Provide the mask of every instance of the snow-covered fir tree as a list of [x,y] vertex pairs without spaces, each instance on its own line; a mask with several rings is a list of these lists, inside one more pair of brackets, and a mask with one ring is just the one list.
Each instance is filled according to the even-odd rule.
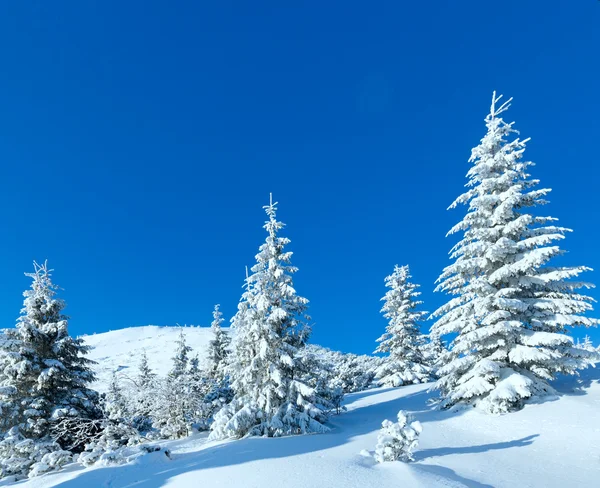
[[211,325],[211,329],[214,335],[213,339],[209,342],[208,355],[207,377],[222,385],[226,378],[225,370],[227,357],[229,353],[230,337],[222,328],[221,326],[224,321],[222,312],[220,310],[220,305],[216,304],[213,313],[213,321]]
[[18,352],[18,342],[11,330],[0,330],[0,437],[8,431],[12,426],[13,420],[16,413],[15,395],[16,391],[15,387],[11,384],[10,369],[14,364],[13,353]]
[[380,463],[384,462],[397,461],[409,462],[415,460],[412,455],[418,444],[418,440],[422,430],[420,422],[416,421],[408,414],[401,410],[397,416],[398,421],[394,423],[388,420],[384,420],[378,437],[378,441],[375,452],[375,459]]
[[297,269],[290,264],[292,253],[284,250],[290,239],[278,236],[284,224],[276,220],[276,205],[272,202],[265,208],[268,218],[264,227],[267,232],[266,242],[260,247],[251,276],[246,279],[247,288],[243,295],[236,315],[232,320],[232,326],[235,330],[229,371],[235,396],[232,402],[217,413],[212,428],[211,438],[239,438],[248,435],[277,436],[325,431],[325,414],[317,405],[314,389],[303,383],[295,374],[298,364],[296,356],[298,349],[304,347],[309,331],[306,322],[307,300],[297,295],[292,278]]
[[[82,340],[72,338],[68,331],[68,319],[62,312],[66,304],[56,296],[58,287],[51,282],[51,273],[46,264],[34,263],[34,272],[25,274],[32,279],[31,289],[24,292],[24,305],[15,329],[5,331],[0,349],[0,364],[2,371],[0,390],[0,405],[2,405],[3,427],[7,432],[0,448],[0,474],[24,475],[48,453],[68,449],[77,442],[78,431],[67,428],[76,419],[93,419],[99,417],[98,394],[87,386],[95,379],[90,367],[93,362],[85,357],[89,350]],[[14,449],[25,449],[31,454],[23,459]],[[55,466],[64,456],[58,455],[53,457]],[[21,459],[21,465],[14,464],[17,458]],[[34,471],[43,471],[39,464]],[[9,466],[4,464],[8,459],[12,459]]]
[[596,350],[593,345],[593,344],[589,335],[585,335],[584,339],[581,341],[578,340],[576,346],[577,347],[584,350],[588,351],[593,352]]
[[176,342],[176,349],[175,354],[172,359],[173,364],[171,369],[168,374],[168,378],[175,380],[186,376],[186,374],[190,365],[190,360],[189,356],[193,349],[188,345],[184,331],[181,329],[178,339]]
[[389,289],[381,300],[385,301],[381,311],[389,322],[385,333],[376,341],[380,343],[375,352],[389,354],[377,372],[380,385],[396,387],[408,384],[427,382],[431,373],[423,354],[422,349],[425,339],[419,328],[419,323],[424,320],[426,313],[415,309],[423,303],[417,299],[421,293],[417,291],[418,286],[410,281],[411,277],[408,265],[400,267],[396,265],[393,273],[385,278],[385,284]]
[[556,218],[534,213],[535,207],[545,204],[549,189],[536,189],[539,180],[531,179],[528,172],[534,163],[522,159],[527,139],[511,138],[516,132],[512,123],[506,123],[500,115],[508,109],[511,100],[499,105],[500,98],[494,92],[490,113],[486,118],[487,133],[472,152],[466,192],[457,198],[450,208],[468,203],[468,211],[464,219],[450,230],[449,234],[462,232],[462,239],[451,249],[451,258],[455,261],[439,276],[437,289],[455,296],[433,314],[438,319],[432,327],[433,335],[458,334],[452,342],[447,364],[441,368],[436,386],[440,391],[444,406],[448,407],[458,403],[474,404],[489,412],[500,413],[520,408],[528,398],[554,392],[548,383],[557,373],[572,374],[589,363],[591,353],[575,348],[566,327],[597,325],[598,321],[584,315],[592,309],[592,299],[576,290],[592,286],[572,279],[590,268],[554,266],[549,261],[563,253],[558,244],[570,230],[555,224]]
[[142,354],[138,368],[138,371],[136,383],[141,390],[150,389],[154,383],[156,378],[156,374],[154,373],[149,365],[147,354],[145,348],[142,352]]
[[162,381],[157,393],[157,397],[153,414],[153,426],[159,430],[162,436],[166,438],[180,438],[189,435],[192,431],[198,400],[193,390],[190,369],[194,365],[190,363],[189,355],[192,348],[187,344],[184,332],[181,330],[177,343],[175,354],[172,359],[173,365],[166,378]]
[[109,384],[108,390],[104,396],[103,401],[105,413],[106,417],[112,420],[121,420],[127,418],[129,415],[129,408],[128,401],[122,388],[117,373],[114,371]]
[[156,392],[158,384],[156,375],[149,366],[147,354],[143,349],[140,362],[138,366],[138,373],[134,379],[130,394],[131,394],[130,405],[132,424],[138,431],[143,432],[150,430],[152,423],[152,415],[156,398]]
[[423,357],[431,372],[431,376],[434,378],[438,378],[438,371],[440,367],[446,363],[446,355],[448,352],[445,342],[439,337],[430,334],[426,336],[426,341],[421,348]]

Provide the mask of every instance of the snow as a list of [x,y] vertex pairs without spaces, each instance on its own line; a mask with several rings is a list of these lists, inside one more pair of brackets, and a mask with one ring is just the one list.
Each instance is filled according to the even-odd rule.
[[203,358],[214,335],[209,327],[191,326],[187,327],[157,326],[150,325],[127,328],[98,334],[81,336],[86,344],[93,347],[87,357],[99,363],[93,367],[97,380],[91,387],[101,392],[107,391],[113,372],[119,372],[121,376],[136,376],[143,352],[146,351],[150,368],[160,376],[166,376],[172,366],[172,358],[175,354],[180,331],[183,330],[188,345]]
[[[521,411],[499,416],[488,415],[472,407],[438,412],[427,403],[434,396],[427,391],[431,384],[375,389],[347,395],[345,402],[348,411],[330,419],[330,432],[323,434],[275,438],[251,438],[234,441],[207,441],[207,434],[197,434],[189,438],[159,444],[170,450],[170,460],[163,451],[140,456],[130,464],[112,467],[83,468],[71,465],[61,471],[16,484],[20,488],[80,488],[101,487],[122,488],[145,487],[194,488],[198,486],[259,488],[275,486],[289,488],[432,487],[532,487],[597,486],[600,449],[600,368],[584,370],[580,379],[563,378],[552,383],[553,388],[564,394],[556,400],[527,405]],[[105,357],[99,371],[107,386],[110,377],[107,373],[119,367],[134,368],[144,347],[152,367],[161,374],[166,374],[179,332],[177,328],[155,327],[138,327],[86,337],[86,341],[95,347],[94,358]],[[421,423],[423,429],[413,463],[376,463],[373,455],[382,421],[396,418],[399,410],[404,410]],[[186,328],[185,332],[190,345],[202,355],[211,336],[209,328]],[[9,486],[5,480],[0,486]]]

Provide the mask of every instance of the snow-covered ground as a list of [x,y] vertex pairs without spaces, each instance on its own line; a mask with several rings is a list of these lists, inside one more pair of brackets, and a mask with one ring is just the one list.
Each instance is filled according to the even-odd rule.
[[[205,433],[183,440],[162,443],[172,452],[170,460],[161,452],[148,454],[127,465],[112,467],[84,469],[73,466],[64,471],[13,485],[22,488],[92,488],[195,487],[228,488],[279,487],[283,488],[450,487],[597,487],[600,479],[600,368],[584,371],[580,379],[566,378],[555,385],[564,395],[559,399],[529,406],[519,412],[501,416],[486,415],[472,409],[450,412],[435,411],[428,404],[431,394],[427,392],[428,384],[394,389],[376,389],[349,395],[346,402],[348,411],[331,419],[331,432],[326,434],[275,439],[257,438],[224,442],[207,442]],[[113,369],[130,370],[137,362],[142,349],[146,349],[152,366],[162,374],[168,370],[178,329],[163,327],[141,327],[91,336],[85,339],[96,348],[91,357],[102,362],[99,367],[100,379],[107,379]],[[365,452],[374,450],[380,425],[384,418],[394,420],[399,409],[410,411],[424,426],[415,462],[408,464],[398,462],[378,465]],[[201,353],[210,337],[209,328],[187,328],[186,332],[190,344]]]
[[193,348],[193,354],[198,353],[200,358],[204,358],[209,341],[214,337],[210,327],[139,326],[97,334],[82,336],[86,344],[93,347],[88,357],[98,363],[94,368],[98,380],[92,387],[101,392],[105,391],[113,372],[117,372],[124,377],[135,375],[145,349],[150,367],[159,375],[164,376],[172,366],[171,359],[174,354],[177,340],[181,331],[185,333],[187,344]]

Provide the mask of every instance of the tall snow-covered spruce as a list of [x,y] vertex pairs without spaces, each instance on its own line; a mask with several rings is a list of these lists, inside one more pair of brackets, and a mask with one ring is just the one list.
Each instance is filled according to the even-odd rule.
[[400,267],[396,265],[393,273],[385,278],[385,284],[389,289],[382,299],[385,303],[381,311],[389,322],[385,333],[376,341],[380,343],[375,352],[389,354],[377,372],[377,377],[381,385],[398,387],[403,385],[429,381],[430,371],[422,352],[425,339],[419,328],[419,323],[424,320],[427,313],[415,309],[423,303],[417,299],[420,294],[417,290],[418,286],[410,281],[411,277],[408,265]]
[[33,280],[31,288],[24,292],[24,306],[15,329],[6,330],[0,349],[0,367],[3,371],[0,389],[0,403],[2,407],[2,423],[4,438],[0,443],[0,477],[10,475],[23,476],[31,470],[37,474],[58,464],[49,458],[66,460],[71,454],[66,451],[82,439],[76,439],[79,430],[69,428],[78,422],[98,418],[101,412],[98,407],[98,394],[87,387],[95,378],[90,368],[92,361],[86,358],[89,347],[84,345],[82,340],[72,338],[68,331],[68,318],[62,312],[66,304],[56,297],[57,286],[51,282],[51,272],[45,263],[41,265],[34,263],[34,272],[25,274]]
[[468,173],[467,189],[449,208],[468,203],[468,211],[463,220],[452,228],[448,234],[462,232],[462,239],[452,248],[450,256],[455,261],[439,276],[436,291],[442,291],[455,296],[433,314],[438,319],[431,328],[434,336],[456,334],[436,385],[441,392],[442,404],[447,407],[460,403],[469,403],[491,413],[501,413],[521,408],[527,399],[555,393],[548,382],[558,373],[573,374],[591,361],[590,353],[574,347],[572,338],[567,335],[567,328],[575,326],[595,326],[599,321],[585,316],[594,301],[576,290],[593,286],[573,279],[590,268],[552,266],[549,261],[563,253],[557,243],[571,230],[555,225],[556,219],[533,212],[537,206],[547,203],[545,198],[551,189],[536,189],[539,180],[531,179],[528,172],[533,163],[522,159],[527,139],[511,138],[517,131],[499,116],[510,107],[510,100],[500,105],[500,97],[494,92],[490,113],[486,118],[487,133],[472,153],[470,161],[473,165]]
[[231,320],[234,331],[229,372],[234,393],[233,401],[218,412],[212,427],[211,438],[238,438],[250,435],[275,437],[285,435],[322,432],[328,429],[323,425],[327,417],[320,407],[314,390],[300,380],[294,371],[299,367],[297,353],[304,346],[309,334],[306,312],[308,300],[297,295],[293,285],[292,275],[298,270],[290,264],[292,253],[283,250],[290,240],[278,234],[285,225],[276,220],[276,204],[271,201],[265,208],[268,218],[264,227],[267,232],[266,242],[260,247],[252,273],[246,280],[246,289],[242,296],[236,316]]

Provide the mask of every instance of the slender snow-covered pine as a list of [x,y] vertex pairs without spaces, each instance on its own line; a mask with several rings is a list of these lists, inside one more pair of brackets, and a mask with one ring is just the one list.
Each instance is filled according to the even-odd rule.
[[278,235],[285,225],[276,219],[276,204],[271,200],[270,204],[264,207],[268,217],[264,227],[267,232],[266,242],[260,247],[252,273],[246,280],[246,289],[242,296],[236,316],[232,320],[232,326],[235,330],[229,371],[234,395],[233,401],[218,412],[212,427],[211,438],[238,438],[250,435],[276,436],[325,431],[326,414],[315,404],[315,391],[294,375],[294,370],[298,366],[296,355],[298,349],[304,347],[309,332],[306,313],[308,300],[299,296],[293,286],[293,275],[297,270],[291,263],[292,253],[283,249],[291,240]]
[[120,421],[130,416],[129,415],[129,409],[128,402],[120,383],[119,378],[116,372],[113,372],[109,386],[104,398],[104,408],[107,419]]
[[213,315],[213,320],[211,327],[214,337],[209,343],[208,354],[208,370],[207,374],[209,378],[220,384],[225,380],[226,376],[225,369],[227,357],[229,353],[230,337],[222,328],[221,325],[224,321],[222,312],[220,310],[220,305],[216,304],[214,308]]
[[376,341],[380,343],[375,352],[388,354],[383,363],[376,373],[380,385],[397,387],[408,384],[427,382],[430,377],[430,370],[422,353],[422,349],[425,339],[419,328],[419,323],[425,319],[426,312],[415,310],[423,303],[417,299],[421,293],[417,290],[419,286],[410,281],[411,277],[408,265],[400,267],[396,265],[393,273],[385,278],[385,285],[389,288],[382,300],[384,304],[381,311],[389,322],[385,333]]
[[570,230],[555,224],[556,219],[533,211],[545,203],[550,189],[535,189],[539,182],[527,174],[534,163],[522,159],[528,139],[510,138],[518,132],[500,116],[510,107],[510,100],[502,104],[494,91],[490,112],[486,119],[487,133],[471,154],[467,189],[449,208],[467,203],[468,213],[448,234],[462,233],[462,239],[451,249],[450,257],[455,261],[439,276],[437,290],[454,296],[434,313],[437,320],[432,327],[432,333],[437,336],[456,334],[436,386],[440,390],[443,405],[448,407],[458,403],[470,403],[495,414],[521,408],[527,399],[555,393],[548,382],[558,373],[573,374],[590,363],[591,353],[574,347],[572,338],[567,335],[567,328],[581,326],[588,327],[597,325],[598,321],[584,315],[592,309],[592,299],[577,290],[593,286],[573,279],[590,268],[583,266],[568,267],[551,265],[552,259],[565,253],[558,244]]
[[147,354],[145,348],[142,352],[142,354],[138,369],[138,373],[136,382],[139,389],[144,391],[150,389],[155,381],[156,375],[153,371],[149,365]]
[[187,343],[183,329],[180,329],[180,333],[176,343],[176,349],[175,354],[172,359],[173,365],[168,374],[169,378],[174,379],[178,379],[186,375],[190,360],[189,355],[192,349]]
[[150,430],[152,423],[152,415],[157,395],[157,389],[159,382],[156,375],[151,368],[148,361],[146,350],[144,348],[138,367],[138,371],[132,383],[131,397],[129,401],[133,426],[141,432]]

